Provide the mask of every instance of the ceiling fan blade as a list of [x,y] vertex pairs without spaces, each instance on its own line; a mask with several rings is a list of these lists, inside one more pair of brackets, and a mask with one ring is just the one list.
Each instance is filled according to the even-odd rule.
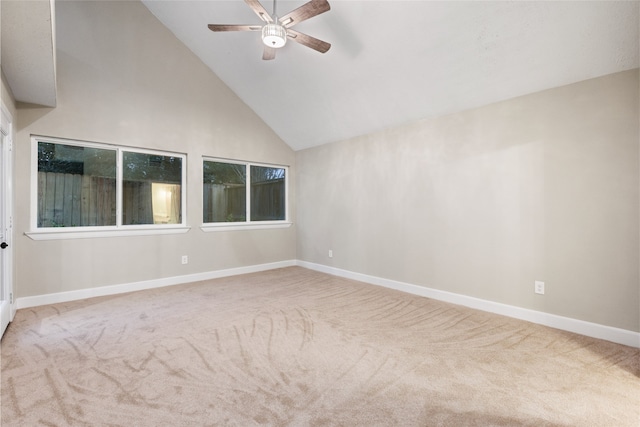
[[208,27],[211,31],[217,32],[232,31],[259,31],[263,28],[261,26],[249,25],[237,25],[215,24],[209,24]]
[[279,19],[280,23],[285,27],[288,28],[298,23],[323,13],[330,10],[330,6],[327,0],[311,0],[309,2],[290,12]]
[[291,29],[287,29],[287,35],[290,39],[299,43],[303,45],[311,48],[321,53],[325,53],[331,48],[331,44],[308,35],[299,32]]
[[266,10],[258,0],[245,0],[245,3],[257,14],[259,18],[265,22],[270,23],[274,21]]
[[276,53],[276,49],[268,46],[264,46],[263,56],[262,59],[265,60],[271,60],[275,59]]

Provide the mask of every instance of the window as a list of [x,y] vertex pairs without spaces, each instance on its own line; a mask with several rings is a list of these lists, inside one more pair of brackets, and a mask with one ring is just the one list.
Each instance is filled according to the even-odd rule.
[[184,165],[186,156],[182,154],[167,153],[75,141],[38,137],[32,137],[33,151],[37,156],[34,166],[35,175],[32,202],[34,207],[33,230],[56,232],[70,231],[121,230],[145,228],[156,229],[179,225],[184,227],[184,188],[185,176]]
[[223,225],[270,224],[285,223],[287,219],[287,167],[283,166],[261,165],[242,162],[236,162],[211,159],[205,159],[203,163],[203,223],[208,224]]
[[116,150],[39,141],[38,146],[37,200],[37,228],[59,227],[116,226],[116,166],[117,154]]
[[182,158],[174,155],[156,155],[145,153],[123,151],[123,167],[122,190],[123,198],[122,221],[123,225],[148,224],[182,224],[181,194],[182,172]]

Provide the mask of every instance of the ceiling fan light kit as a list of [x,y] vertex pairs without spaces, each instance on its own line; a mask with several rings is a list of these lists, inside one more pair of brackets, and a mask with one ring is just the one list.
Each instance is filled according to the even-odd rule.
[[279,48],[283,47],[286,43],[287,37],[286,29],[282,26],[276,23],[270,23],[262,27],[262,40],[265,45],[269,47],[275,48]]
[[273,17],[269,14],[258,0],[245,0],[245,2],[265,24],[263,26],[247,25],[208,24],[208,28],[213,32],[236,31],[261,31],[264,47],[263,60],[270,60],[275,58],[275,49],[284,47],[288,38],[298,43],[322,53],[327,52],[332,46],[328,43],[290,28],[296,24],[330,10],[330,6],[327,0],[312,0],[285,15],[280,20],[276,15],[276,0],[274,0]]

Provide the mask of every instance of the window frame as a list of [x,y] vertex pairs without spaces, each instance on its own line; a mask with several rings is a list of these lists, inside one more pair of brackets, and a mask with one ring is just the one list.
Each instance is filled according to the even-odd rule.
[[[204,222],[204,213],[202,208],[202,225],[199,227],[205,232],[228,231],[250,230],[263,229],[288,228],[293,224],[290,219],[289,200],[289,175],[290,169],[288,165],[274,164],[223,158],[207,156],[203,156],[201,162],[202,172],[200,180],[202,186],[201,197],[201,201],[204,205],[204,162],[214,162],[241,165],[245,166],[246,176],[245,196],[246,206],[246,217],[245,221],[230,222]],[[285,205],[284,209],[285,213],[283,220],[253,221],[251,219],[251,166],[284,169],[285,173],[284,182],[284,201]]]
[[[30,231],[25,234],[34,240],[45,240],[83,238],[124,236],[139,235],[166,234],[186,233],[190,229],[186,222],[187,214],[186,210],[187,204],[186,198],[187,192],[187,154],[166,151],[70,139],[31,135],[31,165],[30,208]],[[116,155],[116,224],[99,226],[57,227],[38,227],[38,146],[39,142],[100,149],[114,151]],[[181,159],[181,201],[180,205],[181,213],[181,224],[137,224],[127,225],[123,224],[123,152],[176,157]]]

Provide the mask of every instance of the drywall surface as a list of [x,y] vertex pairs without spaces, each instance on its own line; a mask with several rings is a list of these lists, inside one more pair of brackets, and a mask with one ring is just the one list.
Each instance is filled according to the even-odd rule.
[[5,78],[4,73],[1,73],[1,79],[0,96],[3,102],[9,113],[15,121],[16,113],[16,107],[14,98],[8,85]]
[[[290,174],[294,173],[295,153],[284,143],[191,52],[174,37],[140,2],[58,2],[56,9],[57,15],[58,103],[56,109],[19,105],[16,151],[16,293],[22,297],[164,278],[295,259],[295,227],[273,230],[234,231],[205,233],[199,227],[202,222],[202,158],[209,156],[291,166]],[[187,153],[187,225],[192,228],[184,234],[36,241],[22,234],[30,230],[31,134]],[[181,264],[181,255],[188,255],[188,265]],[[296,211],[291,197],[290,212]]]
[[[352,271],[634,331],[640,331],[639,270],[639,71],[635,69],[538,93],[439,118],[430,119],[362,137],[297,152],[298,259]],[[534,281],[545,281],[545,295],[534,294]]]

